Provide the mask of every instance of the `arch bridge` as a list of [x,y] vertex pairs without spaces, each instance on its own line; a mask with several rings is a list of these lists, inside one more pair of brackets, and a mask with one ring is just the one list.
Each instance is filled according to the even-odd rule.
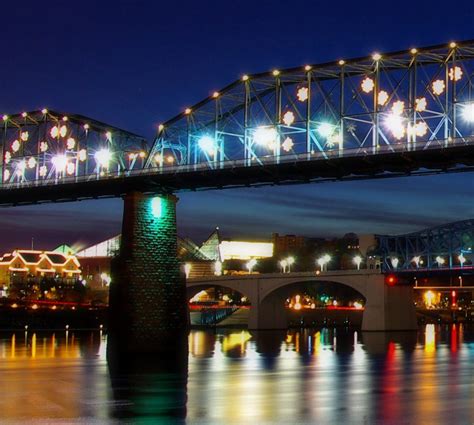
[[256,274],[233,276],[222,276],[188,279],[186,284],[189,296],[203,289],[213,286],[224,287],[240,293],[247,297],[251,304],[250,315],[248,324],[250,329],[281,329],[287,327],[284,300],[290,295],[292,287],[298,284],[316,282],[336,283],[352,288],[363,296],[366,300],[365,309],[363,315],[362,330],[367,331],[411,330],[417,329],[416,315],[413,300],[413,290],[411,286],[401,285],[390,286],[385,283],[385,275],[376,270],[348,270],[346,271],[329,271],[318,274],[311,272]]

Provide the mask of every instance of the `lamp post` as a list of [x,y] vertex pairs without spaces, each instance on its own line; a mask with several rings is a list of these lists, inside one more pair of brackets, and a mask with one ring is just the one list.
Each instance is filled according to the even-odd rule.
[[463,254],[462,252],[458,257],[460,263],[461,269],[466,261],[466,259],[463,255]]
[[357,266],[357,270],[360,270],[360,266],[362,262],[362,257],[359,255],[358,255],[354,257],[353,261],[356,265]]
[[254,259],[252,259],[247,262],[246,266],[248,270],[249,274],[251,274],[253,269],[257,263],[258,262]]
[[288,264],[287,260],[285,259],[284,259],[279,262],[281,269],[282,273],[285,273],[286,272],[286,268]]
[[294,257],[291,256],[286,259],[286,260],[288,267],[288,273],[292,272],[291,271],[291,265],[295,263],[295,261]]

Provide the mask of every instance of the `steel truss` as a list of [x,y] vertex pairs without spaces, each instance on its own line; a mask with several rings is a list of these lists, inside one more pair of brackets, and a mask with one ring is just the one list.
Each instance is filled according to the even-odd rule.
[[377,235],[379,253],[382,257],[383,266],[385,270],[409,270],[467,268],[472,268],[474,257],[474,220],[470,219],[439,226],[408,234],[396,236]]
[[[1,163],[1,188],[5,189],[112,178],[119,176],[173,174],[222,170],[235,167],[264,168],[290,162],[321,161],[342,164],[341,159],[361,157],[365,162],[381,154],[446,150],[474,144],[474,100],[472,95],[474,75],[474,40],[437,46],[301,67],[244,76],[161,125],[154,143],[149,147],[143,138],[80,116],[68,116],[68,121],[63,121],[63,114],[46,111],[31,112],[4,118]],[[390,170],[378,169],[371,177],[389,174]],[[335,179],[348,174],[338,168]]]

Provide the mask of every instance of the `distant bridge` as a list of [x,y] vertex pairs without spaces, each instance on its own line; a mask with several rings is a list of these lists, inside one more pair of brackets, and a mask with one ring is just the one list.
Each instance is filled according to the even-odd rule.
[[385,281],[385,276],[380,271],[372,270],[350,270],[346,271],[330,271],[317,274],[314,272],[255,274],[236,276],[222,276],[187,279],[187,295],[189,299],[201,290],[214,286],[224,287],[240,293],[248,298],[251,304],[249,323],[249,329],[281,329],[287,327],[286,314],[284,305],[285,301],[292,293],[297,285],[304,283],[323,282],[339,284],[352,288],[362,295],[366,300],[363,316],[362,330],[369,331],[408,330],[417,329],[417,325],[413,299],[413,289],[409,286],[388,285]]

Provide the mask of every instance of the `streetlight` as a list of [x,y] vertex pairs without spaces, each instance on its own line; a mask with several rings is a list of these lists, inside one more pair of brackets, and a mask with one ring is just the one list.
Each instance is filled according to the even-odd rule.
[[321,273],[324,269],[325,264],[326,266],[326,272],[327,270],[327,265],[331,259],[331,257],[327,254],[326,254],[321,257],[317,259],[317,263],[320,267],[321,269]]
[[222,274],[222,262],[218,260],[217,260],[214,265],[214,274],[217,276],[221,276]]
[[396,269],[397,268],[399,263],[399,259],[395,257],[394,257],[392,258],[391,259],[391,263],[394,269]]
[[360,266],[362,262],[362,257],[359,255],[358,255],[353,258],[353,261],[356,265],[357,266],[357,270],[360,270]]
[[193,266],[189,263],[186,263],[184,266],[185,276],[186,274],[186,279],[188,279],[189,278],[192,267]]
[[291,265],[294,264],[295,260],[294,257],[291,256],[287,258],[286,261],[288,265],[288,273],[292,272],[291,271]]
[[461,268],[462,268],[464,263],[466,262],[466,258],[462,255],[464,254],[462,252],[458,257],[460,264]]
[[286,259],[284,259],[279,262],[279,263],[282,270],[282,273],[285,273],[286,272],[286,268],[288,264],[288,263]]
[[420,260],[420,256],[416,256],[415,257],[414,256],[412,260],[415,264],[417,269],[418,267],[419,269]]
[[445,263],[445,259],[440,256],[437,256],[436,259],[435,259],[438,265],[438,267],[440,267]]
[[254,266],[258,263],[257,262],[255,259],[252,259],[246,263],[246,266],[249,272],[249,274],[251,274]]

